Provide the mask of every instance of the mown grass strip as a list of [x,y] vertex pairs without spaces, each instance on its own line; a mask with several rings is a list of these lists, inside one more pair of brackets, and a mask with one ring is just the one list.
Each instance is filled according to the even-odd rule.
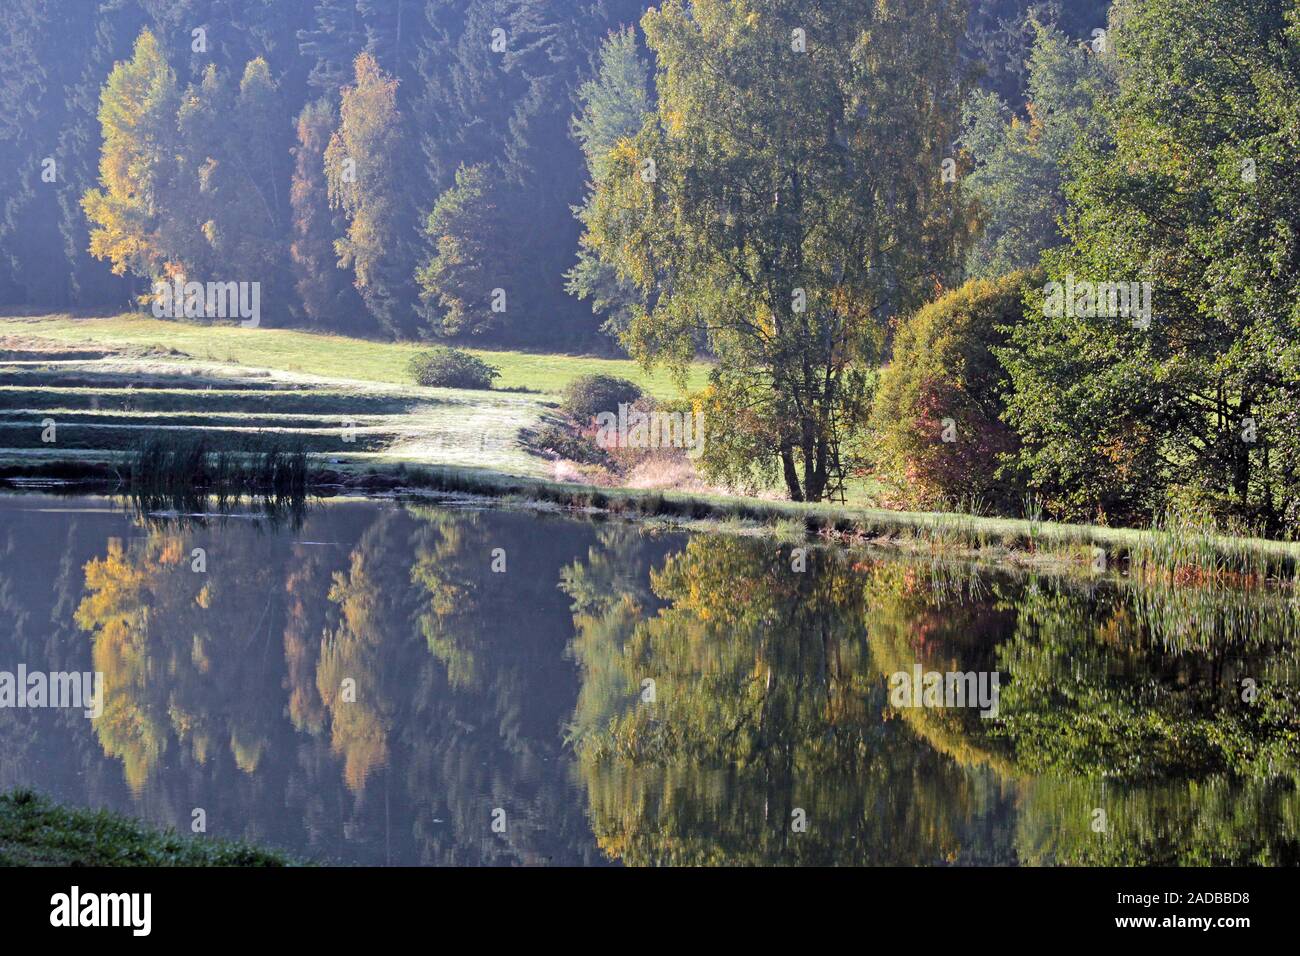
[[175,370],[135,371],[111,367],[97,368],[77,367],[73,368],[0,366],[0,383],[7,385],[118,390],[154,387],[162,387],[172,390],[261,390],[279,392],[310,389],[312,385],[251,376],[203,374],[195,368],[174,362]]
[[421,405],[436,405],[442,403],[437,398],[365,393],[357,391],[307,390],[286,391],[229,389],[215,390],[152,388],[123,389],[22,387],[0,385],[0,410],[116,410],[142,412],[282,413],[339,414],[401,414]]
[[342,427],[295,429],[221,427],[214,425],[198,427],[150,423],[134,425],[55,423],[54,442],[44,441],[45,428],[38,422],[11,421],[0,421],[0,449],[11,450],[32,449],[74,451],[122,451],[136,447],[146,436],[168,434],[179,440],[200,433],[208,440],[211,450],[257,453],[295,441],[308,451],[320,453],[341,453],[383,450],[399,437],[389,429],[379,431],[358,427],[355,433],[346,433]]

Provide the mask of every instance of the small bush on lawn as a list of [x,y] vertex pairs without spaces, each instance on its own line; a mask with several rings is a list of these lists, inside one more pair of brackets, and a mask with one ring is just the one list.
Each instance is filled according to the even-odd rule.
[[642,395],[642,391],[635,383],[617,377],[596,374],[577,377],[564,388],[561,409],[583,425],[601,412],[617,413],[620,404],[634,404]]
[[439,346],[419,353],[411,358],[410,369],[417,383],[424,386],[487,390],[491,388],[493,382],[500,374],[500,369],[461,349]]

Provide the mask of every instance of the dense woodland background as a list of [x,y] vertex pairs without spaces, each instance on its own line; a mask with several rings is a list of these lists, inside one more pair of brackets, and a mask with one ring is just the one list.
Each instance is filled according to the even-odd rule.
[[[130,60],[142,30],[150,31],[173,78],[176,116],[164,115],[191,164],[175,171],[164,215],[172,220],[173,258],[188,258],[191,275],[262,280],[265,324],[330,329],[358,335],[415,336],[445,330],[497,344],[559,349],[618,350],[617,340],[601,331],[619,309],[599,295],[583,301],[571,293],[582,225],[575,215],[590,177],[587,156],[629,120],[626,103],[654,104],[650,75],[600,74],[601,50],[611,33],[636,24],[650,4],[634,0],[42,0],[11,0],[0,12],[0,304],[37,309],[123,309],[150,286],[145,276],[112,274],[112,261],[93,257],[83,195],[99,186],[101,149],[100,96],[114,63]],[[366,179],[386,205],[380,225],[385,245],[361,263],[373,273],[363,303],[332,244],[346,232],[343,210],[331,209],[323,155],[339,122],[342,88],[356,83],[353,60],[364,51],[374,58],[371,105],[385,97],[384,80],[397,80],[391,116],[374,115],[371,127],[352,133],[385,175]],[[971,78],[1023,113],[1031,32],[1024,27],[1026,13],[1037,13],[1078,37],[1105,21],[1106,2],[1058,3],[1000,0],[974,5],[962,50]],[[421,302],[416,273],[438,250],[424,227],[436,207],[447,217],[474,217],[478,270],[508,292],[508,310],[487,327],[472,326],[440,301]],[[213,220],[223,233],[201,251],[187,235]],[[54,159],[57,181],[41,181],[45,158]],[[490,49],[494,29],[505,30],[507,50]],[[204,30],[206,51],[194,52],[196,28]],[[653,64],[639,41],[641,65]],[[207,162],[220,172],[203,181]]]

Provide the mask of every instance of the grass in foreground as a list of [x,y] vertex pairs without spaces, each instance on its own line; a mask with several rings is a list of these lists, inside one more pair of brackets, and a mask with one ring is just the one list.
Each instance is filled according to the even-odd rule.
[[0,866],[218,866],[263,867],[297,865],[297,861],[281,853],[242,843],[203,837],[185,837],[170,831],[157,831],[122,815],[107,811],[64,808],[28,790],[17,790],[0,796]]

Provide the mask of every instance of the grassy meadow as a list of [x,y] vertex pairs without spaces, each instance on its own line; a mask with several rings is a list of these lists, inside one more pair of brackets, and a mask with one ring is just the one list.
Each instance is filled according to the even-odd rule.
[[[445,464],[537,477],[549,475],[549,462],[524,451],[520,432],[537,426],[569,381],[581,375],[599,373],[628,378],[659,398],[679,393],[667,373],[649,374],[632,361],[576,356],[499,352],[476,353],[502,370],[492,392],[414,386],[407,365],[420,346],[276,329],[252,329],[158,320],[138,315],[82,319],[59,315],[0,318],[0,464],[115,460],[162,431],[179,440],[201,435],[212,451],[261,452],[271,447],[300,449],[338,465]],[[707,368],[699,363],[692,369],[687,387],[698,388],[706,381]],[[55,422],[54,441],[46,441],[42,421]]]
[[[93,350],[99,347],[132,348],[164,355],[175,349],[190,360],[271,368],[290,373],[400,385],[412,383],[407,367],[411,357],[423,348],[417,343],[376,341],[333,335],[269,328],[248,329],[230,325],[213,325],[154,319],[137,313],[103,318],[78,318],[66,315],[30,317],[0,317],[0,339],[35,337],[68,349]],[[675,397],[679,392],[667,372],[648,373],[632,361],[591,357],[472,349],[468,350],[501,369],[497,390],[524,390],[554,399],[568,381],[583,374],[605,374],[625,378],[639,384],[646,393],[661,398]],[[707,366],[695,364],[686,383],[692,391],[706,384]]]

